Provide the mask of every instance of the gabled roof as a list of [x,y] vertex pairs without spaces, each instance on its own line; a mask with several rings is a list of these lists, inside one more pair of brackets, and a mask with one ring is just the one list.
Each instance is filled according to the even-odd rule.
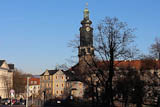
[[5,61],[6,60],[0,60],[0,68],[2,65]]
[[[29,80],[29,85],[40,85],[40,78],[31,77]],[[36,82],[30,82],[32,81],[38,81]]]
[[9,67],[6,61],[4,60],[0,60],[0,69],[9,70]]
[[[46,70],[45,72],[40,75],[41,76],[42,76],[47,72],[50,74],[48,75],[53,75],[58,71],[60,70]],[[61,71],[64,73],[64,71],[62,69]]]
[[49,75],[53,75],[59,70],[48,70]]

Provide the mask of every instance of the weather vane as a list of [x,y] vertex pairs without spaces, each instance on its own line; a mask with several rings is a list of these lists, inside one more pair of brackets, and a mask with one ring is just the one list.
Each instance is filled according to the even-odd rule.
[[86,8],[88,8],[88,2],[86,2]]

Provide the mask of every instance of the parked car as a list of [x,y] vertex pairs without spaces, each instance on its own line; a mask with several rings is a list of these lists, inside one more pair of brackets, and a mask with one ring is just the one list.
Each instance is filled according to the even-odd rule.
[[14,105],[18,102],[17,101],[16,99],[12,99],[12,105]]
[[26,100],[20,100],[20,104],[22,105],[26,105]]
[[1,104],[6,105],[7,105],[11,104],[11,100],[8,98],[3,99],[1,100]]

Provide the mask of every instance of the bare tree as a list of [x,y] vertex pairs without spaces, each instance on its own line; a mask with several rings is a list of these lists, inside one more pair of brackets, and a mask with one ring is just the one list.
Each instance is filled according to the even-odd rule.
[[25,89],[26,87],[26,80],[27,76],[31,76],[31,74],[28,74],[24,73],[21,71],[17,69],[16,68],[13,74],[13,88],[15,91],[15,93],[18,97],[19,95],[19,94],[23,93],[27,90]]
[[63,64],[56,64],[55,69],[60,69],[65,71],[69,69],[68,65],[65,63]]
[[98,57],[104,64],[106,66],[108,66],[109,70],[109,74],[108,78],[105,82],[105,93],[107,97],[106,98],[106,103],[108,107],[112,107],[114,106],[113,101],[113,91],[112,86],[113,86],[112,82],[114,74],[115,68],[115,60],[123,60],[131,58],[133,55],[133,53],[131,49],[131,42],[133,42],[134,35],[133,34],[133,29],[128,28],[127,24],[123,22],[121,22],[116,18],[114,18],[106,17],[97,27],[98,32],[96,37],[96,41],[95,50]]
[[[159,60],[156,60],[152,57],[154,56],[146,56],[142,58],[141,61],[141,72],[140,72],[142,80],[144,80],[146,84],[145,87],[146,91],[144,101],[145,99],[145,102],[150,99],[153,100],[157,97],[159,96],[157,96],[159,93],[159,89],[158,91],[160,84],[160,79],[158,74],[159,66]],[[149,102],[152,103],[153,103],[153,101]]]
[[160,38],[156,37],[155,39],[155,43],[152,44],[150,48],[150,52],[152,56],[156,59],[160,59]]
[[[137,51],[136,49],[131,50],[133,49],[130,47],[133,47],[131,43],[133,42],[134,37],[133,33],[134,29],[132,29],[128,28],[127,24],[123,22],[121,22],[116,18],[111,18],[107,17],[103,20],[102,20],[100,24],[98,24],[97,28],[97,32],[94,34],[98,34],[95,36],[94,44],[95,56],[92,56],[91,63],[87,61],[89,60],[85,60],[85,56],[84,59],[85,63],[82,67],[84,72],[79,76],[84,83],[87,84],[90,91],[93,103],[99,100],[99,97],[101,97],[101,101],[104,103],[102,104],[108,107],[112,107],[114,106],[113,101],[113,88],[112,90],[113,84],[112,84],[116,63],[115,65],[115,60],[126,60],[134,57]],[[73,40],[75,41],[70,44],[72,44],[76,42],[73,46],[77,48],[77,40]],[[100,91],[96,91],[99,90],[100,88]]]

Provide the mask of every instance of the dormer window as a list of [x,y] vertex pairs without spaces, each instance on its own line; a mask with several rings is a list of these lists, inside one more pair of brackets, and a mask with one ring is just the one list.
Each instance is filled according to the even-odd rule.
[[70,77],[66,77],[67,81],[69,78]]

